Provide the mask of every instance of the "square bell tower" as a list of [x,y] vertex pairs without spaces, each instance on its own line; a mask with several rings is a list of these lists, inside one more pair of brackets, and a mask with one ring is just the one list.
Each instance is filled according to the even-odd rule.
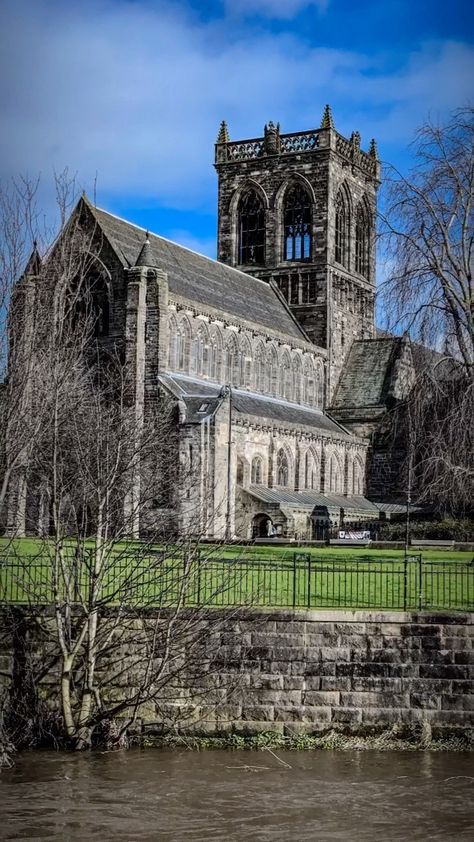
[[225,121],[221,124],[215,148],[215,165],[218,175],[218,259],[276,285],[311,341],[328,351],[328,395],[330,400],[353,340],[374,337],[375,260],[374,238],[377,190],[380,183],[380,165],[374,140],[367,153],[361,150],[359,133],[354,131],[349,140],[336,131],[330,108],[326,106],[319,129],[287,134],[281,133],[279,124],[267,123],[262,137],[231,142]]

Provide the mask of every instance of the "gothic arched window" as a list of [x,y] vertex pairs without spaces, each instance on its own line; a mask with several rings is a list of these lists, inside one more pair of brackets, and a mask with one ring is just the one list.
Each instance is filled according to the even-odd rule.
[[369,215],[367,210],[362,203],[358,207],[356,215],[355,240],[355,271],[368,279],[369,275],[370,231]]
[[251,468],[251,485],[258,485],[262,484],[263,480],[263,465],[261,457],[257,456],[253,458]]
[[109,335],[110,306],[109,301],[109,295],[106,283],[102,278],[98,277],[91,282],[90,290],[92,301],[92,308],[94,323],[94,335],[97,337],[104,337]]
[[176,356],[177,368],[182,371],[188,371],[189,367],[190,346],[191,338],[191,333],[189,325],[187,321],[183,320],[179,323],[176,338]]
[[250,190],[240,199],[238,216],[239,234],[239,263],[249,265],[255,264],[263,266],[265,257],[265,213],[262,201],[254,190]]
[[305,261],[310,260],[311,254],[311,202],[308,194],[302,186],[294,185],[286,194],[284,206],[284,259],[292,261]]
[[313,361],[311,359],[307,359],[305,363],[303,378],[303,402],[310,406],[314,406],[316,399],[316,390],[315,373]]
[[295,403],[301,403],[302,395],[302,369],[301,360],[298,355],[294,357],[293,368],[294,392],[294,399]]
[[347,201],[342,190],[340,190],[337,197],[336,202],[335,233],[335,260],[348,269],[349,263],[349,213]]
[[237,386],[241,385],[241,353],[238,347],[236,339],[232,336],[227,342],[225,353],[225,382],[230,385]]
[[168,359],[168,368],[173,371],[177,368],[177,336],[178,330],[176,321],[174,317],[169,318],[169,336]]
[[278,355],[274,346],[269,346],[266,358],[265,383],[265,392],[269,395],[277,395],[278,391]]
[[75,278],[68,290],[67,311],[71,326],[75,329],[81,328],[89,337],[97,338],[109,336],[110,306],[109,291],[105,280],[99,275],[91,275],[90,277]]
[[329,491],[335,493],[341,493],[341,474],[338,461],[335,455],[332,455],[330,460],[329,481]]
[[237,459],[237,468],[236,479],[237,485],[238,485],[242,486],[244,482],[244,464],[241,458],[239,456]]
[[324,402],[324,367],[322,361],[318,360],[316,364],[315,381],[315,390],[316,406],[322,409]]
[[287,455],[283,449],[279,449],[277,456],[277,484],[280,486],[288,486],[289,478],[289,468]]
[[286,352],[282,358],[280,369],[280,396],[289,401],[292,399],[293,389],[293,375],[289,356]]
[[305,458],[305,489],[317,490],[319,486],[319,472],[316,460],[312,451],[307,451]]
[[199,375],[207,376],[209,367],[209,338],[207,330],[204,325],[200,325],[192,342],[191,365],[191,371]]
[[221,372],[222,343],[222,336],[219,330],[214,325],[211,329],[211,334],[209,356],[209,375],[211,379],[219,380]]
[[352,487],[353,494],[359,496],[363,494],[363,473],[361,465],[358,459],[356,458],[353,463],[352,468]]
[[258,344],[254,357],[254,383],[256,391],[265,391],[265,352],[262,344]]

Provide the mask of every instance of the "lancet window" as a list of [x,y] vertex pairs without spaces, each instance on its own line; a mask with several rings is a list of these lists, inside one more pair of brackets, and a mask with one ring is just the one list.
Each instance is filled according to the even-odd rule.
[[324,404],[324,366],[320,360],[316,362],[315,383],[315,390],[316,406],[322,409]]
[[355,271],[368,279],[369,277],[370,231],[369,215],[367,210],[361,203],[357,210],[356,217],[355,240]]
[[93,275],[89,277],[76,279],[70,287],[67,309],[73,326],[78,328],[79,324],[91,337],[97,338],[109,336],[110,307],[108,286],[100,275]]
[[232,339],[228,343],[225,350],[225,383],[236,386],[241,385],[241,354],[238,348],[236,340]]
[[300,358],[297,355],[294,360],[293,370],[294,388],[294,399],[296,403],[301,403],[302,395],[302,367]]
[[284,487],[288,486],[289,480],[289,469],[288,458],[284,450],[280,449],[277,455],[277,484]]
[[337,459],[335,455],[332,455],[330,460],[329,479],[329,491],[335,493],[341,493],[341,474],[339,464]]
[[347,268],[349,267],[349,211],[347,201],[342,190],[340,190],[337,197],[336,204],[335,233],[335,261]]
[[265,352],[263,346],[258,344],[254,359],[254,383],[256,391],[265,391]]
[[305,457],[305,489],[318,490],[319,486],[319,472],[317,463],[313,453],[308,451]]
[[353,494],[358,496],[363,494],[363,473],[361,465],[358,459],[356,458],[353,463],[352,468],[352,488]]
[[177,368],[182,371],[188,371],[189,367],[190,335],[190,329],[188,323],[185,321],[181,321],[178,325],[176,337],[176,360]]
[[284,206],[284,259],[294,261],[308,261],[311,257],[311,203],[308,193],[301,185],[293,185],[286,194]]
[[290,401],[292,399],[293,387],[293,376],[291,366],[291,362],[289,356],[285,353],[282,359],[280,371],[280,393],[283,398]]
[[250,190],[240,199],[238,216],[239,234],[239,263],[246,265],[263,265],[265,258],[265,213],[262,201],[254,190]]
[[251,483],[254,485],[258,485],[262,484],[263,480],[263,463],[261,457],[257,456],[253,458],[251,468]]

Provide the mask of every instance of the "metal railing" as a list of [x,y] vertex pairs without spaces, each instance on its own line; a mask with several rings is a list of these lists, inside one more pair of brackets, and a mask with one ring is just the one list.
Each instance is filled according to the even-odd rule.
[[197,553],[172,557],[164,553],[151,553],[145,556],[132,553],[109,559],[97,583],[87,558],[71,559],[54,583],[53,567],[46,558],[35,558],[30,561],[10,557],[0,562],[0,603],[46,605],[53,602],[55,589],[59,601],[88,604],[94,599],[104,606],[121,604],[139,607],[172,607],[179,600],[186,606],[232,607],[243,606],[286,608],[306,608],[408,610],[474,610],[474,564],[456,561],[425,561],[420,554],[402,558],[374,558],[361,556],[346,559],[318,557],[309,553],[294,553],[283,558],[269,558],[257,553],[244,557],[228,557]]

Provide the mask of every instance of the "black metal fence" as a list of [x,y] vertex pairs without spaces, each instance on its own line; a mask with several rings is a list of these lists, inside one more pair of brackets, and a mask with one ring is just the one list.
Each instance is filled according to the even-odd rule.
[[172,606],[179,600],[186,606],[207,606],[211,607],[252,606],[283,608],[334,608],[400,610],[474,610],[474,564],[456,561],[425,561],[420,554],[402,558],[374,558],[361,556],[348,559],[318,557],[309,553],[295,553],[282,558],[259,557],[257,553],[235,558],[197,552],[173,557],[163,553],[151,553],[146,556],[127,553],[109,559],[97,582],[87,558],[69,560],[54,580],[52,564],[46,559],[37,557],[29,561],[9,558],[0,563],[0,602],[12,604],[48,604],[53,602],[55,581],[58,599],[76,603],[98,601],[103,605]]

